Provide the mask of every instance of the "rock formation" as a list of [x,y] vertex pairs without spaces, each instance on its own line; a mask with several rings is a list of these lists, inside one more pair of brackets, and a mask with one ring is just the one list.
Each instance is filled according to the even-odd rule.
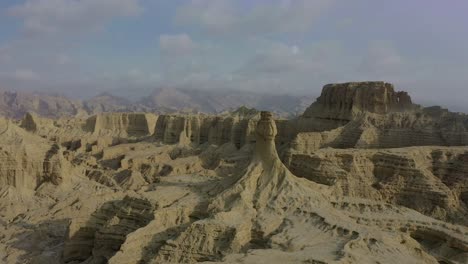
[[199,144],[210,143],[208,144],[222,145],[226,143],[231,143],[235,145],[239,148],[252,141],[254,128],[256,119],[258,119],[258,114],[243,116],[233,116],[217,117],[201,115],[187,115],[183,116],[167,115],[161,115],[156,124],[154,136],[156,140],[160,141],[166,144],[176,144],[184,141],[188,143]]
[[57,185],[61,184],[68,176],[66,172],[67,164],[62,154],[60,146],[56,145],[51,145],[45,140],[37,136],[31,135],[11,121],[6,119],[0,118],[0,127],[2,127],[2,131],[0,131],[0,155],[1,159],[0,180],[0,187],[5,186],[11,186],[19,189],[34,190],[40,186],[43,182],[50,182]]
[[435,107],[423,108],[413,104],[405,92],[395,92],[390,84],[376,82],[330,85],[326,86],[321,97],[301,116],[291,119],[279,119],[271,113],[244,108],[219,115],[197,114],[162,114],[135,112],[98,113],[93,116],[63,117],[51,120],[29,112],[20,121],[0,119],[0,228],[0,263],[109,263],[113,264],[150,263],[406,263],[467,263],[468,257],[468,181],[467,116]]
[[405,111],[415,108],[409,95],[405,92],[395,92],[393,85],[389,83],[379,82],[349,82],[351,83],[333,84],[324,85],[321,96],[304,112],[304,117],[313,117],[321,119],[325,119],[349,121],[361,114],[366,113],[387,114],[391,112]]
[[[262,116],[257,125],[255,153],[250,164],[240,178],[219,194],[208,206],[210,217],[192,223],[174,239],[161,246],[152,263],[173,262],[225,261],[230,262],[255,262],[259,255],[263,260],[279,258],[286,262],[324,262],[337,260],[326,253],[340,251],[338,259],[341,263],[351,263],[363,260],[362,256],[358,257],[354,252],[362,252],[365,256],[366,262],[375,261],[382,257],[379,252],[385,251],[386,257],[395,260],[416,262],[422,259],[428,262],[435,262],[434,257],[415,248],[415,239],[426,239],[429,233],[438,233],[437,243],[444,248],[443,241],[450,241],[452,249],[447,251],[437,250],[436,258],[451,259],[457,262],[466,258],[467,243],[462,236],[448,228],[435,227],[437,221],[426,218],[413,211],[385,205],[380,209],[370,209],[376,206],[370,201],[358,201],[361,213],[368,208],[373,211],[377,228],[380,228],[379,237],[364,231],[369,223],[356,215],[347,203],[329,201],[328,191],[317,185],[293,176],[281,162],[277,154],[274,141],[277,132],[275,124],[268,112],[262,112]],[[315,235],[322,233],[322,238],[332,242],[318,247],[302,238]],[[389,212],[398,212],[400,220],[407,223],[418,223],[405,229],[393,220],[382,220],[389,217]],[[400,231],[399,239],[389,234]],[[281,253],[284,249],[295,254]],[[391,226],[382,222],[391,221]],[[373,249],[377,245],[380,250]],[[296,236],[290,234],[302,234]]]
[[468,153],[466,148],[415,147],[400,149],[376,150],[362,150],[348,149],[344,150],[330,149],[322,149],[309,154],[303,153],[293,153],[287,159],[291,170],[295,175],[306,178],[318,183],[332,186],[334,191],[335,195],[355,197],[372,199],[405,206],[444,221],[454,222],[467,225],[468,205],[466,199],[466,183],[463,175],[466,175],[467,169],[466,157]]
[[[360,82],[358,83],[332,84],[324,86],[321,96],[306,110],[302,117],[287,122],[284,128],[280,130],[280,134],[284,134],[284,141],[296,139],[296,144],[300,141],[317,149],[326,147],[343,148],[393,148],[415,146],[461,146],[468,145],[468,115],[450,112],[439,107],[422,108],[413,104],[408,94],[404,92],[395,92],[391,84],[380,82]],[[288,133],[283,131],[294,131]]]
[[94,263],[104,263],[118,251],[121,245],[126,240],[126,235],[148,224],[154,217],[151,203],[145,200],[126,196],[123,200],[109,202],[101,206],[99,210],[93,213],[89,219],[79,219],[73,220],[69,227],[67,241],[64,248],[63,259],[64,263],[85,261],[92,256]]
[[95,135],[100,136],[111,134],[117,137],[134,137],[149,136],[153,134],[156,121],[158,117],[152,114],[138,113],[103,113],[90,117],[86,122],[86,130],[91,132]]

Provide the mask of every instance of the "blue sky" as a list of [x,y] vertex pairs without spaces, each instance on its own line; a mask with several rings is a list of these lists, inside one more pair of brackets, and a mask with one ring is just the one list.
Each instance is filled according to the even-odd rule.
[[260,92],[288,93],[318,95],[323,85],[332,82],[371,80],[382,80],[396,84],[397,89],[409,91],[418,103],[438,103],[456,110],[461,109],[467,104],[468,92],[468,19],[465,14],[468,10],[468,2],[464,0],[441,1],[437,0],[352,0],[171,0],[2,0],[0,4],[0,88],[54,91],[82,97],[86,97],[109,90],[123,96],[138,97],[157,87],[169,87],[254,90]]

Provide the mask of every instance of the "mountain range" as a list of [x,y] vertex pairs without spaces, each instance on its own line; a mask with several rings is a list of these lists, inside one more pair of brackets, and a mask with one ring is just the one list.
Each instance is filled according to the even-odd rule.
[[181,112],[192,113],[192,112],[215,113],[232,110],[242,106],[271,111],[281,116],[293,116],[303,112],[313,99],[312,96],[302,96],[278,94],[269,94],[231,90],[217,90],[166,88],[156,88],[149,95],[135,101],[114,95],[108,92],[103,93],[88,99],[81,100],[68,97],[63,95],[51,93],[28,91],[14,91],[0,88],[0,115],[12,118],[21,118],[26,112],[32,112],[45,117],[56,118],[63,116],[90,115],[103,112],[133,112],[137,111],[162,113]]

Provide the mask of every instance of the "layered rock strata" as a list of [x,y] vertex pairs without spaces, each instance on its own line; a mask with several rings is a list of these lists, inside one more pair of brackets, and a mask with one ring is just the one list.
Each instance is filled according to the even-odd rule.
[[86,122],[86,130],[91,131],[95,135],[109,135],[107,134],[115,135],[119,137],[129,137],[148,136],[153,134],[157,118],[155,115],[143,113],[103,113],[90,117]]
[[1,161],[0,174],[0,187],[5,186],[12,186],[19,189],[34,190],[40,186],[43,182],[50,182],[57,185],[68,179],[69,175],[66,174],[67,163],[63,156],[60,146],[56,145],[51,145],[45,140],[37,136],[30,134],[9,120],[0,118],[0,127],[2,127],[2,131],[0,131],[0,157]]
[[392,84],[383,82],[348,82],[350,83],[332,84],[325,85],[320,96],[304,113],[303,117],[313,117],[323,119],[350,121],[360,114],[365,113],[387,114],[391,112],[407,111],[415,108],[409,95],[405,92],[396,92]]
[[[356,201],[355,209],[352,200],[329,202],[329,189],[296,177],[281,163],[276,150],[274,139],[277,132],[275,124],[269,113],[263,113],[257,125],[255,152],[250,164],[236,180],[230,179],[228,187],[216,196],[208,206],[209,217],[191,223],[173,239],[161,246],[151,263],[171,262],[188,263],[207,261],[228,262],[255,262],[259,257],[263,260],[280,259],[286,262],[320,262],[337,261],[344,263],[379,261],[381,252],[385,252],[386,258],[394,260],[417,262],[422,260],[428,263],[437,263],[437,258],[458,262],[468,257],[468,243],[462,234],[458,233],[451,227],[441,227],[437,221],[419,214],[414,211],[388,205],[379,206],[369,201],[364,200]],[[428,239],[438,246],[423,250],[417,243]],[[305,238],[319,236],[328,243],[320,243],[320,247]],[[330,259],[326,252],[339,252],[338,258]],[[372,219],[368,219],[365,215],[366,210],[372,210]],[[399,214],[399,218],[391,219],[390,214]],[[449,245],[450,250],[442,250]],[[372,249],[378,244],[378,250]],[[437,234],[434,238],[429,235]]]
[[465,176],[468,172],[467,158],[468,152],[466,148],[412,147],[413,148],[377,150],[361,150],[349,149],[345,150],[331,149],[324,149],[309,153],[294,153],[287,158],[288,166],[295,175],[306,178],[315,182],[332,186],[335,195],[341,195],[372,199],[405,206],[441,220],[467,225],[468,205],[466,198],[468,183]]

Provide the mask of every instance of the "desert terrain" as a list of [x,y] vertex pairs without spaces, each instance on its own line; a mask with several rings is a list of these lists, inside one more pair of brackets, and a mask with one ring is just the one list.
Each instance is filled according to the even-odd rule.
[[[56,107],[22,106],[10,100],[2,105],[4,116],[0,120],[0,263],[73,264],[204,263],[468,263],[468,115],[449,111],[441,107],[423,107],[414,103],[408,93],[396,91],[394,85],[384,82],[351,82],[325,85],[320,96],[296,117],[285,118],[280,114],[245,107],[216,114],[192,113],[161,113],[148,106],[151,98],[147,99],[146,107],[127,107],[117,98],[104,98],[113,104],[72,102],[52,103]],[[286,109],[303,109],[301,105],[289,105]],[[31,109],[47,109],[46,114]],[[11,105],[16,105],[19,112],[13,112]]]

